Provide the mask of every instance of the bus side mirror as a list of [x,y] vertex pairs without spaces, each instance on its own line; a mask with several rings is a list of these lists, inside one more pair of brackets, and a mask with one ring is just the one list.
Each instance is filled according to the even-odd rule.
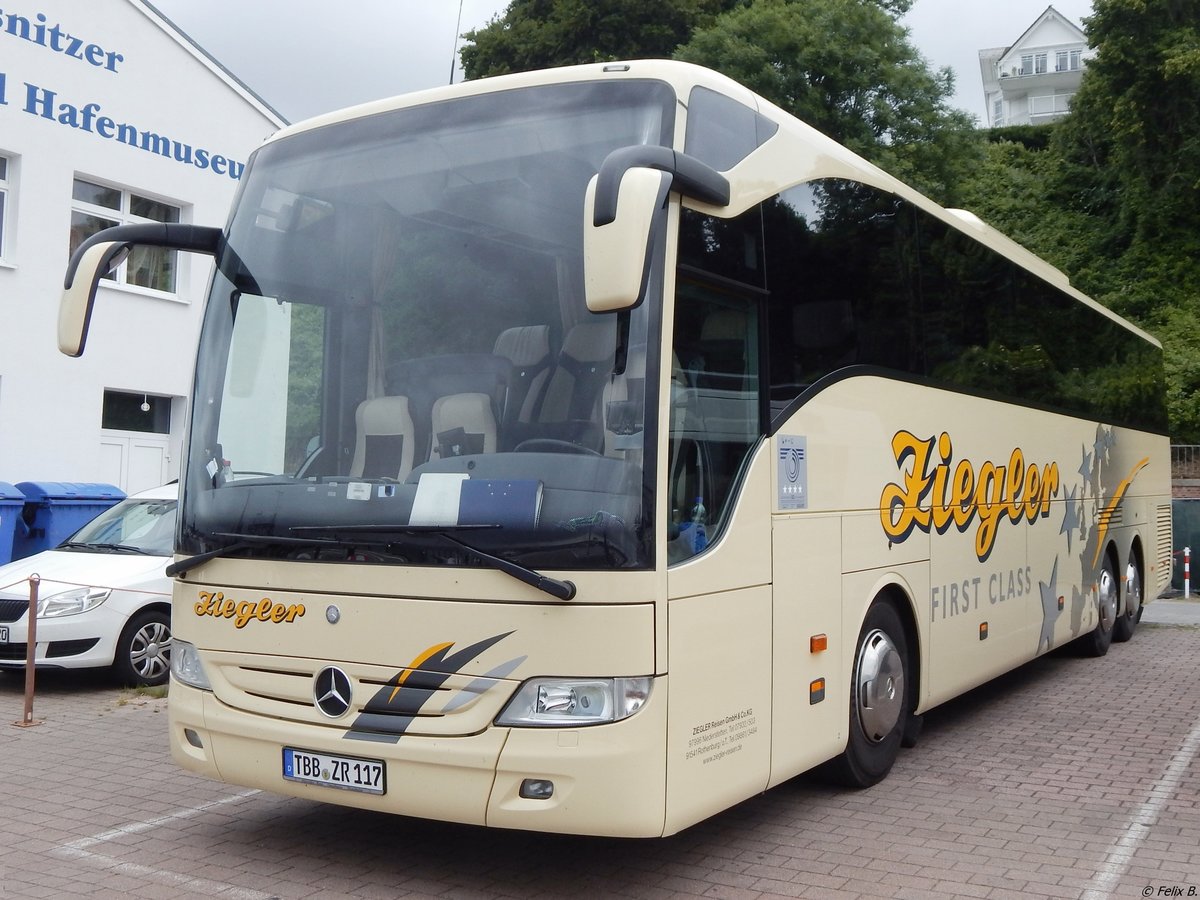
[[117,268],[128,254],[131,245],[118,242],[96,243],[83,252],[64,286],[58,317],[58,343],[60,351],[68,356],[77,357],[83,353],[96,292],[100,279]]
[[223,240],[221,229],[178,224],[115,225],[92,235],[77,248],[69,262],[58,316],[58,346],[63,354],[74,357],[82,355],[85,345],[99,280],[119,266],[134,244],[198,252],[216,256]]
[[620,178],[615,208],[610,222],[597,225],[596,202],[598,175],[592,178],[586,190],[584,209],[584,280],[586,303],[589,310],[595,313],[619,311],[635,306],[642,297],[649,275],[653,237],[663,221],[666,195],[673,179],[669,173],[647,168],[635,167],[626,170]]

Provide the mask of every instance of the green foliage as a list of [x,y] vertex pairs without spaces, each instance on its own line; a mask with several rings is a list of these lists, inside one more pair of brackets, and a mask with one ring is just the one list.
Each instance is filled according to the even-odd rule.
[[980,143],[971,117],[947,105],[953,90],[953,76],[949,69],[931,72],[895,17],[908,3],[882,3],[875,0],[756,0],[720,16],[711,26],[698,29],[675,57],[721,71],[814,127],[944,203],[955,203],[957,188],[978,159]]
[[1019,144],[1030,150],[1043,150],[1047,149],[1055,129],[1055,124],[1048,124],[1008,126],[988,129],[985,133],[987,141],[991,143],[1011,142]]
[[695,26],[710,23],[717,14],[743,0],[656,0],[652,4],[641,0],[512,0],[505,12],[480,29],[468,33],[460,55],[466,77],[471,79],[559,66],[623,59],[668,58],[679,44],[685,42]]

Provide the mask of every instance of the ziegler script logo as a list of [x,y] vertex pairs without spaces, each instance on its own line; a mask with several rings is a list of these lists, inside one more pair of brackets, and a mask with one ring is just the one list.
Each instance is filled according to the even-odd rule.
[[220,592],[199,591],[199,599],[194,605],[194,611],[197,616],[210,616],[216,618],[232,619],[236,628],[241,629],[252,621],[270,622],[276,624],[293,622],[307,612],[303,604],[285,604],[276,602],[267,597],[256,600],[248,600],[236,601]]
[[979,561],[986,561],[994,548],[999,523],[1006,518],[1016,524],[1023,519],[1031,523],[1049,515],[1050,503],[1060,490],[1058,463],[1028,464],[1020,447],[1013,450],[1006,466],[987,461],[977,466],[966,458],[954,463],[950,433],[924,439],[902,430],[892,438],[892,452],[902,475],[900,482],[886,485],[880,497],[880,515],[883,532],[895,543],[903,542],[915,531],[944,533],[952,524],[962,533],[978,522],[974,548]]

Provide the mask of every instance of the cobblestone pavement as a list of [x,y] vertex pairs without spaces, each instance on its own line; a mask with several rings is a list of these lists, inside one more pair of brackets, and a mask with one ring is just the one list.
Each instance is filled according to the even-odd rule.
[[644,841],[580,838],[482,830],[349,810],[220,785],[175,769],[167,754],[165,701],[123,693],[102,677],[40,674],[32,728],[10,726],[22,718],[23,677],[0,676],[0,897],[217,898],[568,897],[685,898],[1021,897],[1118,898],[1200,895],[1200,626],[1152,624],[1168,608],[1151,604],[1135,638],[1096,661],[1054,653],[930,713],[919,747],[904,752],[888,780],[870,791],[846,792],[811,778],[795,780],[669,839]]

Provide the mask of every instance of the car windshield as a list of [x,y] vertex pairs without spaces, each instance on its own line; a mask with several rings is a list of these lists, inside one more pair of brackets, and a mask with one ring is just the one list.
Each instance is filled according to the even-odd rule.
[[111,507],[84,526],[64,544],[63,549],[111,552],[133,552],[166,557],[171,555],[175,532],[177,501],[173,499],[149,499],[129,498]]
[[181,536],[183,553],[209,553],[243,540],[242,553],[421,564],[475,564],[434,530],[452,528],[461,541],[507,559],[555,568],[645,567],[653,561],[646,414],[657,316],[662,247],[657,247],[649,300],[628,313],[593,314],[584,304],[582,252],[585,188],[610,151],[631,144],[669,144],[673,126],[674,93],[659,82],[618,81],[528,88],[391,111],[304,131],[265,146],[251,163],[220,259],[203,327]]

